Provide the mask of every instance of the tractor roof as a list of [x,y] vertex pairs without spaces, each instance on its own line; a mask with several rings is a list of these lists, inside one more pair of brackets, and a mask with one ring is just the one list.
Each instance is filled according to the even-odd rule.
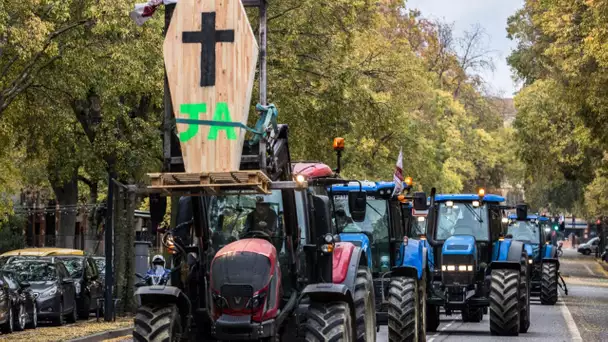
[[[549,221],[549,218],[543,216],[533,215],[528,215],[527,218],[527,220],[532,220],[545,221]],[[515,214],[511,214],[507,217],[510,219],[516,219],[517,217],[517,215]]]
[[[476,201],[481,200],[477,194],[438,194],[434,197],[436,202],[454,201]],[[491,194],[486,194],[483,198],[483,202],[489,202],[498,203],[506,201],[502,196]]]
[[[363,191],[371,192],[376,192],[382,190],[388,190],[392,191],[395,186],[395,182],[386,182],[382,181],[378,182],[365,181],[361,181],[361,185],[357,182],[350,182],[346,185],[342,184],[332,185],[330,190],[333,192],[341,192],[358,191],[361,187]],[[403,187],[407,188],[406,183],[403,183]]]

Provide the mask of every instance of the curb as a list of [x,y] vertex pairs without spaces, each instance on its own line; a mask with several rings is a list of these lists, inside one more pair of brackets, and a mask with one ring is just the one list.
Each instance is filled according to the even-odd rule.
[[96,342],[128,335],[133,331],[133,327],[129,327],[127,328],[123,328],[115,330],[111,330],[82,337],[70,340],[67,342]]

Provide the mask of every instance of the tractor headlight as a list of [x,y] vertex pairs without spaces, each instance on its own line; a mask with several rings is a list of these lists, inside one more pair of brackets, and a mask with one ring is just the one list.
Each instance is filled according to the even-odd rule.
[[533,259],[529,258],[531,259],[528,259],[528,263],[531,264],[533,264]]
[[473,271],[473,265],[467,265],[467,271]]
[[447,271],[455,271],[456,269],[457,268],[453,265],[448,265],[447,267]]

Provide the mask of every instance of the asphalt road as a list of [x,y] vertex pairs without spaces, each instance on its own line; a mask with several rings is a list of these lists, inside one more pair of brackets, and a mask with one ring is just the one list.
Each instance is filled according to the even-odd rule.
[[[572,250],[565,250],[560,269],[568,287],[568,297],[560,290],[558,303],[553,306],[547,306],[541,305],[537,298],[531,302],[531,326],[528,332],[517,337],[498,337],[490,335],[488,316],[486,315],[481,323],[463,323],[458,315],[448,316],[442,315],[438,332],[427,335],[427,341],[521,341],[608,341],[608,273],[596,262],[592,256],[583,256]],[[386,326],[382,327],[377,342],[388,341]]]

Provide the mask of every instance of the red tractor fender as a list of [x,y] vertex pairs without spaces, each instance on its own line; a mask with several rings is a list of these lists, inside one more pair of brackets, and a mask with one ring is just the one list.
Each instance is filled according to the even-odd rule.
[[357,270],[360,265],[366,265],[366,259],[362,257],[363,252],[362,248],[355,245],[349,242],[338,242],[335,246],[333,254],[333,259],[332,282],[335,284],[343,284],[347,286],[353,294],[354,292],[354,287],[357,275]]

